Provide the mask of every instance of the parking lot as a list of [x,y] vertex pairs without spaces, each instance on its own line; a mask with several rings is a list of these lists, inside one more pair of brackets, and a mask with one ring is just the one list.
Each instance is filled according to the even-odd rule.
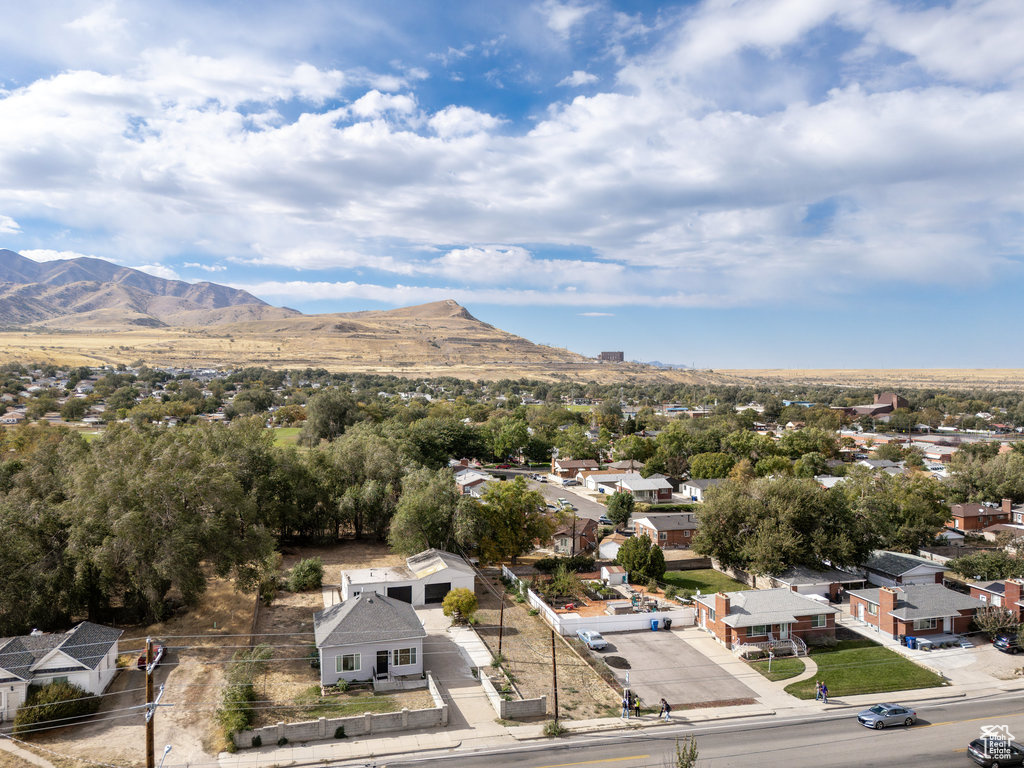
[[684,639],[673,632],[647,631],[608,634],[604,636],[609,644],[605,650],[593,653],[608,662],[610,657],[620,657],[628,663],[628,670],[616,668],[615,658],[610,659],[610,666],[621,683],[626,684],[626,672],[629,671],[629,686],[646,707],[657,707],[661,698],[665,698],[674,708],[749,703],[756,699],[757,694],[727,670],[694,648]]

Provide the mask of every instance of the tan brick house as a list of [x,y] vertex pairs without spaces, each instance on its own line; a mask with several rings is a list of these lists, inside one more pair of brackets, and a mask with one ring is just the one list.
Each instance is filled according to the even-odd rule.
[[895,639],[900,635],[919,636],[966,633],[969,629],[976,610],[984,605],[983,601],[933,583],[908,585],[849,591],[851,614],[858,620]]
[[824,602],[807,597],[787,588],[761,590],[749,590],[701,596],[695,599],[698,626],[714,635],[719,641],[731,649],[735,649],[743,645],[787,641],[795,638],[799,645],[823,636],[835,637],[835,618],[839,611]]

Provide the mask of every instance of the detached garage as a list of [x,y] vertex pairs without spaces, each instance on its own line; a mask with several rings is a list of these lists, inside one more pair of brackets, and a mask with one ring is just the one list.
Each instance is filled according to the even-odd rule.
[[441,603],[450,590],[458,588],[474,590],[475,572],[466,560],[458,555],[436,549],[430,549],[408,558],[404,566],[343,571],[341,579],[341,594],[343,602],[364,592],[374,592],[417,606]]

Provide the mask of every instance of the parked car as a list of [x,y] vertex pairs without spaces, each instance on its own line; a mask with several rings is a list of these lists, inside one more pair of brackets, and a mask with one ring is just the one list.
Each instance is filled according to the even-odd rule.
[[607,647],[607,642],[598,631],[594,631],[581,629],[577,631],[577,637],[592,650],[601,650]]
[[605,515],[601,515],[598,520],[599,524],[604,525],[614,525],[613,521]]
[[513,466],[507,463],[497,464],[496,467],[498,469],[511,469],[512,467]]
[[999,634],[993,642],[993,647],[1002,652],[1015,655],[1021,650],[1019,640],[1017,634]]
[[987,768],[1024,765],[1024,746],[1016,742],[1001,739],[995,740],[990,740],[986,738],[977,738],[970,743],[967,750],[968,756],[976,763]]
[[[152,667],[154,668],[159,665],[163,657],[165,650],[163,645],[159,643],[154,643],[152,650]],[[141,670],[147,670],[147,657],[146,653],[142,653],[137,659],[137,668]]]
[[916,711],[904,706],[890,703],[876,705],[859,713],[858,720],[863,726],[880,730],[891,725],[899,725],[910,726],[917,720]]

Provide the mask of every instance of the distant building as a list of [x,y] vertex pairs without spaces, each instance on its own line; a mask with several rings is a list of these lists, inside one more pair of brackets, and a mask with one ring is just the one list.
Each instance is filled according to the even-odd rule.
[[624,351],[606,351],[599,354],[598,359],[604,362],[624,362]]

